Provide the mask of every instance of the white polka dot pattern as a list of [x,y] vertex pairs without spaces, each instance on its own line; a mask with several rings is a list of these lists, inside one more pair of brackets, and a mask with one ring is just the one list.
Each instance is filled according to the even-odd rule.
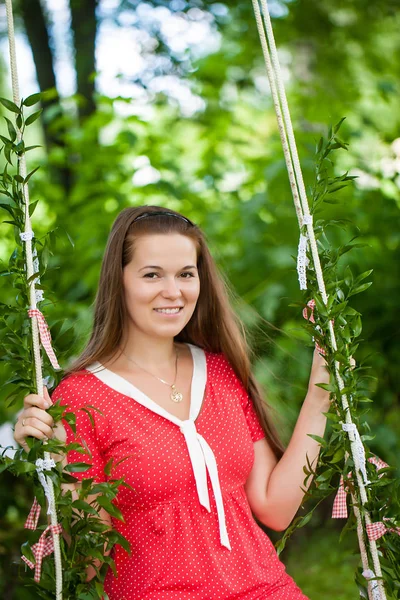
[[[254,521],[243,487],[254,462],[253,442],[264,436],[250,399],[226,359],[221,355],[206,353],[207,382],[202,408],[195,422],[198,433],[207,441],[216,457],[231,551],[221,545],[216,505],[209,477],[210,513],[199,503],[193,471],[184,437],[177,425],[99,380],[94,374],[88,372],[71,376],[63,380],[53,394],[53,400],[59,399],[76,414],[77,437],[67,425],[67,441],[84,440],[91,454],[91,459],[84,459],[82,454],[72,451],[68,454],[68,462],[88,462],[93,465],[86,473],[78,474],[79,478],[95,477],[97,481],[105,480],[104,465],[114,458],[113,478],[123,477],[133,489],[120,487],[116,502],[125,517],[125,524],[113,519],[113,525],[131,542],[131,556],[118,546],[113,550],[118,574],[117,579],[109,569],[104,589],[112,600],[307,600],[285,571],[270,540]],[[79,409],[88,405],[96,407],[102,414],[90,408],[95,424],[93,428],[87,414]]]

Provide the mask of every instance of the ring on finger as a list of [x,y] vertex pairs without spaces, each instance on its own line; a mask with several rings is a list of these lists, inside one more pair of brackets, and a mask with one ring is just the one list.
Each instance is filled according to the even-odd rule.
[[25,419],[22,419],[22,427],[26,426],[25,425]]

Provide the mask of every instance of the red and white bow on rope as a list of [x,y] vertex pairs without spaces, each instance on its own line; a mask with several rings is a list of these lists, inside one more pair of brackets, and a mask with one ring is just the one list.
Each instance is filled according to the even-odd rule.
[[[347,497],[347,492],[345,489],[343,477],[341,476],[339,488],[333,504],[332,514],[332,518],[348,518],[347,503],[346,501]],[[378,522],[372,523],[366,525],[366,529],[368,537],[371,540],[376,541],[386,533],[395,533],[400,536],[400,527],[390,527],[382,521]],[[383,469],[388,467],[387,463],[376,457],[371,457],[367,460],[372,464],[374,464],[378,472]],[[350,471],[347,476],[348,478],[352,478],[352,474]],[[384,521],[390,521],[390,519],[384,518]],[[379,478],[384,475],[378,473]]]
[[35,497],[31,508],[25,523],[24,527],[31,530],[35,530],[37,527],[38,522],[41,510],[41,507],[39,503]]
[[[347,492],[345,489],[343,476],[341,476],[338,491],[335,498],[333,505],[332,514],[332,518],[339,519],[348,517],[347,504]],[[367,459],[370,463],[375,465],[377,471],[388,467],[387,463],[386,463],[377,457],[371,457]],[[350,480],[352,476],[352,472],[349,472],[347,476]],[[379,475],[380,478],[383,474]]]
[[[380,522],[371,523],[366,525],[367,534],[370,540],[377,540],[385,534],[388,533],[395,533],[400,536],[400,527],[393,527],[387,526],[384,522],[380,521]],[[389,521],[391,520],[385,517],[383,521]]]
[[43,558],[53,553],[54,549],[53,535],[61,533],[62,529],[61,524],[49,525],[43,532],[40,537],[38,542],[31,547],[36,562],[34,563],[24,556],[20,557],[31,569],[35,569],[34,581],[39,583],[41,575],[41,569]]
[[44,316],[39,309],[29,309],[28,314],[30,318],[36,318],[38,324],[39,332],[41,343],[54,369],[59,370],[60,368],[51,343],[51,336],[50,331]]
[[[42,562],[43,558],[51,554],[54,550],[53,535],[61,533],[62,529],[60,524],[55,525],[49,525],[44,531],[40,537],[38,542],[32,546],[32,551],[35,558],[35,564],[24,556],[20,557],[31,569],[35,568],[34,579],[37,583],[40,579]],[[44,489],[48,502],[48,515],[53,509],[53,505],[46,480],[43,471],[48,470],[56,466],[53,459],[37,459],[36,464],[36,469],[38,473],[39,479]],[[36,530],[41,512],[41,507],[35,496],[31,509],[25,523],[24,527],[31,530]],[[51,532],[51,538],[47,535]]]

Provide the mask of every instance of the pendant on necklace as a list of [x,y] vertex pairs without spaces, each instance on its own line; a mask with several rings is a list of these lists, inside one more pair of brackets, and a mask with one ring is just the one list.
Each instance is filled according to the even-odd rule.
[[183,394],[182,393],[177,391],[175,385],[171,385],[172,393],[171,391],[170,397],[173,402],[178,403],[182,402],[183,398]]

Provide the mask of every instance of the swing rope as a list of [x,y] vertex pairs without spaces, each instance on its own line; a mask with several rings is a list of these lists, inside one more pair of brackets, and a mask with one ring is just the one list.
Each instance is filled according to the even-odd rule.
[[[30,202],[28,185],[25,181],[21,186],[24,208],[25,222],[24,233],[20,234],[21,240],[25,243],[27,279],[29,283],[30,316],[32,324],[32,343],[35,369],[36,389],[38,395],[43,396],[43,385],[42,365],[39,336],[39,329],[42,325],[42,316],[37,307],[37,300],[41,299],[41,295],[37,295],[34,275],[38,270],[38,260],[36,254],[32,250],[32,240],[34,236],[31,226],[29,207]],[[41,465],[37,465],[38,474],[48,501],[48,512],[51,524],[49,528],[51,532],[53,540],[56,577],[56,600],[62,600],[62,569],[60,545],[60,527],[58,523],[57,516],[53,483],[50,477],[44,476],[43,471],[51,469],[55,464],[49,452],[44,452],[44,460]],[[21,101],[20,97],[16,56],[14,25],[12,5],[12,0],[5,0],[8,31],[10,63],[13,99],[14,103],[19,107]],[[22,152],[18,159],[18,174],[25,180],[27,173],[25,152]],[[22,142],[22,131],[16,122],[17,143]],[[39,547],[43,546],[44,542],[43,535],[39,543]],[[40,556],[35,562],[40,563]]]
[[[260,0],[262,11],[260,11],[259,0],[252,0],[253,7],[268,77],[287,169],[301,235],[299,247],[305,252],[306,247],[309,242],[319,290],[324,304],[327,305],[328,301],[313,225],[303,179],[297,148],[276,47],[267,1]],[[365,535],[361,513],[357,505],[357,500],[352,494],[353,508],[356,519],[358,537],[364,576],[368,582],[369,600],[386,600],[381,568],[376,542]],[[353,422],[347,395],[341,392],[341,401],[345,416],[344,430],[348,432],[352,456],[354,464],[366,528],[371,525],[370,513],[364,507],[368,501],[366,487],[369,483],[366,475],[365,460],[365,451],[356,426]],[[329,321],[329,337],[333,351],[338,351],[333,321]],[[344,389],[344,383],[339,370],[339,362],[335,361],[335,377],[340,391]],[[306,289],[304,273],[299,270],[300,288]],[[367,538],[372,559],[374,571],[370,570],[366,539]],[[307,237],[303,236],[303,227],[306,227]],[[304,268],[305,259],[297,265]]]

